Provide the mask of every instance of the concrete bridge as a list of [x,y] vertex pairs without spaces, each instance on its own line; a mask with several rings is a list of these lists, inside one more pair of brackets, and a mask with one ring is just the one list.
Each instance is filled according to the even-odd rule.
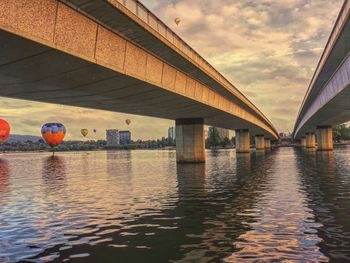
[[0,96],[128,113],[176,120],[177,158],[178,162],[203,162],[205,158],[203,124],[236,130],[237,138],[237,151],[244,152],[249,151],[249,134],[256,135],[257,149],[263,149],[270,146],[270,140],[278,138],[278,134],[269,120],[238,90],[178,36],[138,1],[132,0],[8,0],[0,2]]
[[301,139],[302,147],[315,148],[317,136],[318,150],[333,150],[332,126],[344,123],[350,120],[350,33],[350,1],[346,0],[342,8],[332,32],[320,60],[301,106],[296,122],[294,130],[294,138]]

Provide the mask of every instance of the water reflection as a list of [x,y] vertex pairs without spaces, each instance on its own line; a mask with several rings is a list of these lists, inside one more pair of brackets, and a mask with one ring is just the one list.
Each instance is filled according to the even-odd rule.
[[126,175],[128,176],[132,175],[132,164],[131,151],[107,151],[106,154],[106,158],[107,158],[106,162],[107,168],[107,173],[110,175],[121,175],[120,171],[123,171],[125,176]]
[[293,158],[293,154],[287,154],[290,149],[279,149],[279,154],[273,153],[274,155],[265,160],[265,167],[262,169],[267,175],[265,180],[259,183],[259,189],[255,189],[254,193],[261,193],[254,202],[252,207],[242,212],[242,215],[252,219],[246,223],[249,226],[250,230],[241,235],[234,244],[240,250],[225,259],[228,262],[238,262],[242,261],[249,262],[256,262],[257,257],[262,261],[270,262],[277,259],[281,261],[298,261],[317,262],[327,260],[319,251],[317,245],[320,240],[315,233],[315,228],[319,227],[319,224],[315,223],[312,214],[306,204],[306,199],[305,194],[302,190],[298,174],[295,169],[295,164]]
[[8,161],[5,160],[0,158],[0,194],[5,193],[7,190],[9,185],[10,171]]
[[284,148],[262,154],[256,153],[237,155],[232,150],[207,151],[208,158],[206,164],[175,164],[175,151],[152,151],[77,153],[69,153],[47,158],[45,154],[31,155],[15,155],[7,158],[7,167],[11,167],[11,186],[6,189],[6,201],[0,196],[0,261],[19,262],[117,262],[263,262],[276,261],[317,262],[331,260],[335,262],[345,262],[349,260],[350,216],[348,212],[350,207],[349,149],[336,150],[334,155],[329,153],[308,152]]
[[318,151],[316,155],[316,161],[318,169],[324,173],[328,174],[328,176],[333,176],[335,173],[336,163],[335,165],[334,152],[332,151]]
[[56,155],[56,156],[53,155],[48,157],[43,160],[42,175],[43,180],[45,185],[49,187],[51,191],[52,190],[55,190],[64,186],[66,179],[66,167],[64,158]]
[[301,179],[309,200],[309,206],[313,211],[316,220],[321,226],[317,231],[318,236],[323,240],[319,243],[320,251],[334,262],[350,262],[350,201],[348,193],[350,186],[350,181],[348,175],[350,174],[349,159],[349,147],[345,154],[336,150],[335,155],[331,152],[318,152],[313,160],[309,158],[303,153],[298,151],[298,168],[301,174]]
[[238,153],[236,156],[236,172],[238,176],[247,175],[249,175],[251,172],[251,157],[250,153]]

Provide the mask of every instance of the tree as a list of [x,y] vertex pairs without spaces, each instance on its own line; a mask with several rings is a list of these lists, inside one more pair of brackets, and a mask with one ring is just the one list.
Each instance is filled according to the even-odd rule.
[[206,141],[207,147],[216,147],[220,145],[221,143],[221,139],[219,135],[218,129],[215,127],[209,127],[208,134],[207,143]]
[[342,125],[336,125],[333,129],[333,140],[337,141],[337,142],[345,140],[350,140],[350,127],[348,127],[344,124],[340,124]]
[[227,146],[231,145],[231,142],[229,138],[225,137],[222,141],[222,145],[223,147],[227,147]]

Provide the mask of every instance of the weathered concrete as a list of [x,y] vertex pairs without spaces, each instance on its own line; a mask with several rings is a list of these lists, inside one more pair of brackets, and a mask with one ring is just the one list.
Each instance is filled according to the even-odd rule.
[[264,141],[265,145],[265,149],[269,150],[270,148],[271,150],[271,140],[269,138],[265,138],[265,143]]
[[240,129],[235,131],[236,135],[235,134],[235,139],[236,153],[249,153],[250,151],[250,139],[249,130],[247,129]]
[[[277,131],[261,112],[242,94],[201,58],[191,50],[186,56],[181,56],[190,48],[182,43],[175,42],[171,44],[161,33],[161,29],[164,25],[154,20],[159,32],[154,32],[154,27],[148,25],[150,16],[144,21],[130,12],[117,1],[112,5],[106,1],[93,0],[89,1],[25,0],[0,1],[0,96],[91,108],[171,119],[186,118],[203,118],[205,124],[230,129],[249,128],[252,134],[258,133],[273,138],[278,138]],[[146,37],[150,31],[153,36],[152,40]],[[136,9],[136,15],[141,15],[140,10]]]
[[306,137],[302,137],[301,140],[301,147],[306,148]]
[[260,151],[265,150],[265,140],[264,135],[256,135],[255,138],[255,142],[256,150]]
[[309,148],[315,148],[316,146],[316,140],[315,133],[311,132],[307,133],[306,134],[306,147]]
[[192,119],[176,119],[176,154],[178,163],[196,163],[205,162],[205,157],[204,124],[204,120],[200,118],[196,118]]
[[350,33],[350,0],[344,1],[344,3],[332,32],[327,43],[304,98],[296,121],[293,133],[294,138],[299,138],[307,132],[315,132],[317,126],[334,125],[344,123],[350,120],[350,47],[349,43]]
[[333,149],[333,140],[332,127],[330,126],[319,126],[318,125],[316,135],[317,133],[317,138],[318,148],[317,146],[318,151],[332,151]]

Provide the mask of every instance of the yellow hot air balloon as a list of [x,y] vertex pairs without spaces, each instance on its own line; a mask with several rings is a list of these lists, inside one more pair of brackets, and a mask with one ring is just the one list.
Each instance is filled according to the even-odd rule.
[[125,121],[127,125],[130,125],[131,121],[130,119],[126,119]]
[[88,129],[81,129],[81,134],[85,137],[88,135],[89,131]]
[[181,20],[180,18],[175,18],[174,22],[175,22],[177,26],[180,24]]

